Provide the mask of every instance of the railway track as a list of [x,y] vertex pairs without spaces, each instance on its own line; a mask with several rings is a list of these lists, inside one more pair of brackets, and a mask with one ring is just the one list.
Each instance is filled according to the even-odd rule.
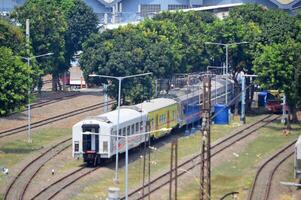
[[256,173],[254,181],[252,185],[252,187],[249,193],[248,200],[254,200],[252,199],[261,200],[268,200],[270,195],[272,181],[275,173],[281,164],[294,154],[294,146],[297,140],[294,140],[287,145],[285,146],[265,161],[258,169]]
[[37,194],[31,198],[31,200],[35,200],[39,199],[44,200],[48,200],[52,199],[57,195],[63,190],[74,183],[75,182],[84,177],[95,171],[101,167],[92,168],[82,167],[66,175],[55,182],[48,186],[42,190]]
[[[89,174],[98,169],[99,168],[87,168],[83,167],[63,177],[47,187],[33,197],[32,199],[52,199],[62,191],[66,188],[71,185],[75,182]],[[244,138],[253,133],[260,128],[264,126],[277,119],[278,116],[273,115],[269,115],[247,126],[243,129],[237,131],[237,132],[223,140],[212,146],[212,148],[214,151],[212,156],[217,154],[233,144],[238,141]],[[170,170],[162,175],[155,179],[151,181],[151,185],[150,193],[152,193],[169,183]],[[200,163],[199,156],[199,154],[179,165],[179,167],[186,169],[187,171],[192,169]],[[142,186],[131,193],[130,194],[131,199],[143,199],[143,197],[135,196],[142,190]],[[186,171],[181,172],[183,173],[179,173],[179,176],[183,175]],[[145,198],[148,194],[146,192],[144,196]],[[160,182],[162,184],[155,185]],[[252,129],[248,131],[245,129]],[[145,187],[149,187],[146,184]]]
[[[66,95],[63,96],[50,99],[41,101],[41,102],[34,103],[31,105],[31,109],[39,108],[47,105],[53,104],[59,102],[63,100],[67,100],[80,95],[80,94],[81,93],[77,92],[75,93],[74,93]],[[28,109],[24,110],[27,111],[27,110]]]
[[[46,125],[50,123],[56,122],[60,120],[68,118],[87,112],[92,111],[96,109],[102,108],[105,104],[104,102],[100,103],[99,103],[82,108],[78,109],[58,115],[42,120],[35,122],[31,123],[31,129],[33,129]],[[16,128],[10,129],[0,132],[0,138],[6,137],[11,135],[19,133],[23,131],[26,131],[28,127],[27,125],[23,125]],[[116,101],[112,100],[108,102],[108,105],[112,105]]]
[[30,162],[20,171],[9,185],[6,191],[4,198],[4,200],[21,200],[24,195],[25,191],[28,186],[28,184],[32,179],[39,169],[47,162],[52,158],[66,149],[71,146],[71,138],[68,138],[51,147],[46,150],[40,155]]
[[[264,118],[253,123],[236,132],[230,136],[218,142],[211,147],[212,157],[239,141],[252,134],[261,128],[279,118],[279,116],[275,115],[269,115],[264,117]],[[156,191],[160,189],[164,186],[170,183],[170,175],[171,171],[169,170],[164,173],[143,186],[139,187],[128,194],[130,199],[143,199]],[[185,174],[189,171],[193,169],[201,163],[200,154],[198,154],[178,165],[178,168],[184,169],[178,172],[178,177],[179,177]],[[125,200],[125,197],[120,198]],[[175,178],[173,176],[173,181]]]
[[[11,200],[19,199],[23,199],[28,187],[32,180],[46,163],[54,157],[71,146],[71,137],[62,141],[46,150],[40,155],[25,166],[16,176],[8,187],[4,199],[6,200],[13,199]],[[58,115],[61,117],[52,118],[52,122],[57,121],[64,117],[64,118],[69,117],[95,109],[103,107],[106,104],[102,103],[101,104],[97,104],[80,109],[76,110],[77,112],[72,111],[72,115],[62,115],[64,116]],[[36,127],[44,125],[45,121],[44,119],[41,124],[36,124]],[[113,104],[116,101],[109,101],[108,104],[109,105]],[[9,134],[14,134],[13,132]],[[48,123],[50,123],[48,119]]]

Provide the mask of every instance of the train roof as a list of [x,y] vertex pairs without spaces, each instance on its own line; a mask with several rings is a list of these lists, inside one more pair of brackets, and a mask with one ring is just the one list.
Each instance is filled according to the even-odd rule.
[[[189,88],[177,88],[170,91],[169,90],[169,94],[180,100],[181,102],[191,98],[194,97],[196,97],[203,92],[202,85],[192,85],[194,86],[189,86]],[[212,79],[211,84],[211,90],[212,92],[215,91],[215,87],[218,89],[224,86],[225,84],[225,80],[223,79],[217,79],[217,80],[216,84],[214,79]],[[233,82],[230,82],[229,80],[229,84]]]
[[150,112],[157,110],[161,108],[163,108],[177,103],[178,102],[172,99],[166,98],[154,98],[156,99],[152,99],[149,101],[145,101],[142,103],[136,105],[137,108],[142,110],[142,111],[147,113]]
[[[131,108],[122,108],[121,106],[120,111],[120,123],[121,123],[135,119],[140,117],[144,115],[144,113]],[[115,110],[101,115],[99,116],[104,117],[105,117],[110,120],[111,123],[116,124],[117,124],[118,114],[118,109]]]
[[[109,125],[113,125],[117,124],[118,116],[118,109],[96,116],[92,117],[89,117],[85,119],[78,123],[82,123],[85,124],[85,121],[96,121],[100,123]],[[121,106],[120,111],[120,118],[119,120],[120,124],[131,120],[136,119],[140,117],[144,117],[145,115],[145,113],[137,111],[137,110],[129,108],[122,108]]]

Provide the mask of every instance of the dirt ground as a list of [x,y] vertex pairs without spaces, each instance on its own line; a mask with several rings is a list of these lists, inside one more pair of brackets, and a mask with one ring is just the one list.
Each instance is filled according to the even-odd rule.
[[[79,181],[78,181],[71,186],[63,190],[55,199],[69,199],[73,197],[82,192],[82,188],[84,188],[88,185],[91,185],[97,183],[97,181],[101,180],[102,176],[103,176],[102,172],[107,172],[111,169],[108,168],[114,168],[114,162],[103,168],[99,169]],[[242,141],[238,142],[219,154],[213,158],[213,167],[215,167],[230,159],[236,155],[233,154],[238,154],[243,151],[246,144],[251,142],[256,139],[257,135],[256,132]],[[66,160],[64,159],[57,160],[48,164],[47,165],[46,174],[49,174],[49,170],[53,167],[60,166],[59,162],[65,162],[63,161],[71,162],[69,156],[69,160],[66,156]],[[158,192],[154,194],[152,194],[151,199],[158,199],[156,200],[162,199],[162,193],[167,194],[168,192],[168,185]],[[179,180],[179,188],[181,187],[181,183],[186,183],[184,182],[192,178],[191,175],[188,174],[183,176]],[[198,169],[194,169],[196,170],[192,170],[192,173],[198,175]],[[160,174],[152,174],[153,178]],[[41,176],[39,182],[43,180]],[[165,140],[164,143],[168,143]]]
[[[212,158],[212,169],[221,165],[225,162],[230,160],[234,157],[238,155],[242,152],[244,151],[246,146],[257,138],[258,134],[256,132],[248,136],[244,139],[236,143],[225,150],[224,150]],[[178,180],[178,193],[179,193],[184,189],[187,187],[186,184],[192,181],[194,177],[198,177],[200,173],[200,171],[199,167],[195,168],[191,172],[181,176]],[[161,200],[165,200],[167,197],[167,195],[161,195],[164,194],[168,194],[169,190],[169,185],[167,185],[162,188],[151,195],[151,199]]]
[[[100,92],[93,92],[89,93],[83,93],[77,96],[47,105],[41,107],[35,108],[31,110],[31,123],[33,123],[51,117],[78,109],[83,108],[87,106],[92,105],[103,102],[103,98],[100,94]],[[0,118],[0,131],[2,131],[18,127],[24,125],[28,125],[27,116],[27,111],[19,113],[3,118]],[[78,121],[88,116],[98,115],[102,113],[102,109],[97,109],[95,110],[62,120],[48,125],[46,125],[50,127],[55,125],[56,128],[70,128]],[[16,138],[20,138],[20,136],[24,136],[25,134],[21,132],[12,136],[6,137],[0,139],[1,141],[5,140],[6,141],[14,140]],[[32,132],[34,133],[36,129],[33,129]]]

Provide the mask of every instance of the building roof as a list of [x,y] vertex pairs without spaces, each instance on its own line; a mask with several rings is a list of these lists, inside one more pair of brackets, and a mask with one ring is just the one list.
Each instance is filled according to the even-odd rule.
[[99,2],[107,6],[112,6],[112,5],[117,3],[123,0],[98,0]]

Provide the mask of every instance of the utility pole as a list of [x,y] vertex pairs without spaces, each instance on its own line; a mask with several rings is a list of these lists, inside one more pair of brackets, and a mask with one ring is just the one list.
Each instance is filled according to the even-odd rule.
[[283,93],[282,102],[282,117],[281,121],[284,125],[287,119],[286,118],[286,97],[285,93]]
[[201,160],[200,181],[200,200],[209,200],[211,196],[211,154],[210,147],[211,143],[210,134],[210,123],[211,101],[211,75],[209,74],[204,74],[202,82],[203,80],[202,111],[201,117],[202,119],[202,124],[201,131],[202,135],[201,144]]
[[241,124],[245,124],[246,123],[245,114],[245,103],[246,105],[245,99],[246,95],[245,84],[245,77],[246,76],[242,75],[241,80],[242,88],[241,103],[241,115],[240,120]]
[[108,112],[108,92],[107,94],[108,90],[107,92],[108,88],[108,84],[103,84],[103,88],[104,98],[104,113]]
[[[29,71],[28,78],[29,78],[28,81],[28,141],[29,143],[33,142],[31,140],[31,105],[30,100],[31,90],[30,77],[30,73]],[[30,49],[29,45],[30,39],[30,24],[29,19],[26,19],[26,43],[27,53],[27,57],[30,57]],[[30,66],[30,59],[27,59],[27,63],[29,69]]]
[[[177,198],[177,183],[178,159],[178,141],[177,139],[173,141],[171,146],[171,150],[170,167],[170,178],[169,195],[169,200],[175,199],[176,200]],[[172,198],[172,191],[173,175],[173,171],[175,175],[175,177],[174,175],[175,181],[174,198]]]

